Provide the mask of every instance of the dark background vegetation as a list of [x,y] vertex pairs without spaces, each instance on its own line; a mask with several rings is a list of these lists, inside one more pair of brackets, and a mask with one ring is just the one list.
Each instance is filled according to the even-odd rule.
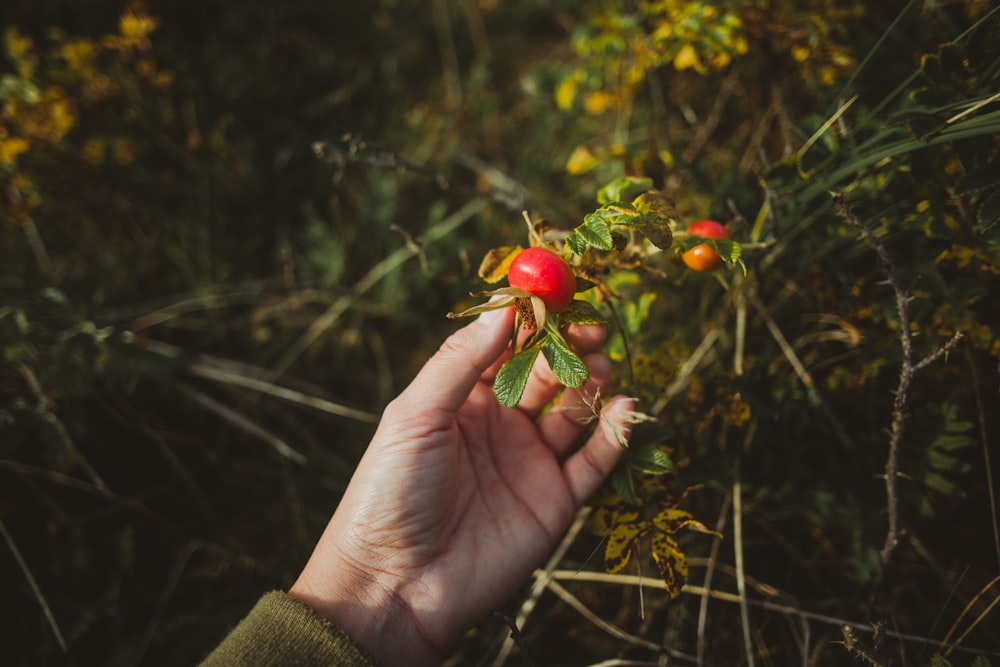
[[[0,8],[0,26],[30,38],[38,63],[26,73],[8,43],[1,142],[28,135],[31,147],[0,164],[0,497],[0,629],[6,665],[195,664],[268,589],[287,587],[302,566],[372,432],[372,420],[455,325],[444,317],[481,286],[475,269],[488,248],[525,241],[521,208],[566,228],[580,223],[604,181],[624,173],[653,175],[677,203],[679,228],[704,216],[726,221],[749,270],[694,275],[665,253],[618,283],[635,374],[618,358],[621,385],[659,409],[651,438],[669,446],[678,487],[701,485],[684,507],[725,536],[679,535],[692,569],[688,584],[735,596],[710,599],[705,624],[698,621],[703,598],[693,589],[669,601],[640,550],[644,588],[614,580],[561,582],[584,606],[631,637],[603,633],[561,597],[547,591],[523,629],[525,644],[539,665],[584,665],[619,658],[657,664],[656,644],[678,664],[765,664],[853,664],[839,625],[851,622],[867,647],[871,621],[885,621],[888,637],[879,650],[898,664],[921,665],[972,627],[949,659],[962,666],[999,644],[1000,549],[993,492],[998,424],[1000,164],[997,157],[1000,18],[983,2],[664,2],[660,8],[702,17],[699,49],[732,55],[717,67],[679,68],[665,43],[632,84],[621,77],[628,50],[657,20],[656,3],[435,1],[275,2],[6,0]],[[889,253],[907,304],[915,361],[935,352],[959,330],[964,340],[913,377],[899,451],[898,504],[888,502],[884,481],[902,356],[897,299],[876,252],[832,205],[832,190],[842,190],[858,219]],[[157,20],[147,44],[104,48],[90,70],[58,54],[73,39],[101,45],[130,7]],[[457,646],[450,664],[491,664],[508,628],[486,619]],[[598,540],[585,532],[574,541],[561,568],[599,571]],[[341,149],[346,132],[370,142],[349,159],[333,163],[316,156],[315,141]],[[890,512],[898,516],[903,537],[885,567],[879,564]],[[739,30],[715,32],[705,7],[740,17]],[[71,103],[70,128],[54,131],[55,99]],[[565,168],[580,145],[594,156],[590,170]],[[19,105],[28,80],[54,98]],[[578,91],[568,103],[556,93],[574,75]],[[259,390],[273,382],[294,392],[291,400]],[[614,102],[601,110],[585,102],[597,90]],[[112,92],[92,93],[96,75],[106,74]],[[855,94],[840,121],[818,131]],[[648,312],[627,307],[655,294]],[[351,417],[331,412],[331,404],[359,411]]]

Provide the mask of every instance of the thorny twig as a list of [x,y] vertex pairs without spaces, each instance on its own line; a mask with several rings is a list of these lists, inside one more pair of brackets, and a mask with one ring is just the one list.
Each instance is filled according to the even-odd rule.
[[504,622],[510,630],[509,638],[519,647],[521,654],[523,663],[528,667],[533,667],[534,663],[515,619],[511,616],[498,610],[493,610],[491,614],[494,617]]
[[846,623],[841,626],[843,642],[834,642],[843,644],[847,651],[859,660],[872,667],[886,667],[887,661],[880,652],[880,645],[884,639],[884,625],[881,621],[872,624],[873,632],[872,646],[868,646],[858,638],[854,627]]
[[889,451],[885,468],[885,477],[888,517],[888,525],[885,541],[880,553],[880,564],[872,585],[872,600],[876,597],[900,537],[899,518],[898,483],[900,447],[906,424],[908,395],[911,383],[917,372],[947,355],[963,337],[963,332],[958,331],[946,342],[921,360],[914,362],[909,311],[910,293],[900,282],[895,265],[884,243],[876,237],[869,228],[865,226],[847,204],[842,192],[832,192],[832,198],[838,212],[848,224],[858,230],[863,240],[876,251],[886,273],[888,282],[894,290],[899,322],[899,333],[902,352],[902,359],[898,384],[894,396]]

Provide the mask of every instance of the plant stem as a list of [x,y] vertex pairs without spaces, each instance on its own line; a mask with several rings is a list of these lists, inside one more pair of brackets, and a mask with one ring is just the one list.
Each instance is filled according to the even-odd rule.
[[879,568],[873,581],[872,600],[877,596],[900,536],[898,486],[900,448],[906,427],[908,395],[915,373],[948,354],[963,337],[963,333],[959,330],[943,345],[917,363],[913,362],[912,336],[909,311],[910,293],[901,284],[893,261],[884,243],[875,237],[871,230],[861,222],[846,203],[843,193],[834,191],[832,197],[839,214],[850,225],[858,230],[863,240],[875,250],[887,275],[888,282],[894,290],[899,322],[899,333],[902,357],[898,383],[894,396],[889,450],[885,466],[885,482],[888,517],[886,537],[880,552]]

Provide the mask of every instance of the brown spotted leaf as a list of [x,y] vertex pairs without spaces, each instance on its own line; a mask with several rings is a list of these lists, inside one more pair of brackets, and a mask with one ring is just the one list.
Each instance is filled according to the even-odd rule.
[[620,514],[614,526],[607,534],[607,542],[605,552],[605,569],[607,573],[612,574],[619,572],[627,565],[630,560],[634,544],[641,535],[649,529],[649,523],[639,521],[639,514],[634,511]]
[[688,573],[688,568],[685,556],[674,539],[664,532],[654,532],[651,543],[652,555],[665,586],[672,599],[678,597],[687,579]]

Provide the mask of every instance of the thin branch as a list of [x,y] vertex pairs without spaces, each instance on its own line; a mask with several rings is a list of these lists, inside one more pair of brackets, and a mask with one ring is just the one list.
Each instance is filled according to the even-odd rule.
[[765,304],[760,300],[755,291],[749,290],[748,298],[758,314],[764,321],[769,331],[806,390],[810,403],[817,408],[828,421],[832,428],[834,433],[847,448],[853,448],[854,444],[847,430],[827,404],[822,399],[809,372],[799,357],[791,343],[786,338]]
[[656,643],[629,633],[616,625],[606,621],[592,611],[558,582],[551,580],[548,584],[549,589],[592,624],[599,629],[613,637],[629,644],[657,652],[661,651],[661,646]]
[[813,379],[791,344],[784,335],[774,318],[760,299],[754,292],[750,292],[748,296],[759,316],[763,319],[766,326],[785,357],[793,369],[806,390],[811,402],[817,406],[820,402]]
[[486,200],[502,205],[510,210],[519,212],[529,207],[529,199],[523,187],[508,188],[514,181],[509,177],[500,177],[499,171],[493,168],[481,169],[481,164],[466,157],[462,159],[464,163],[475,171],[477,177],[486,176],[480,180],[490,185],[471,187],[456,182],[446,174],[403,157],[395,151],[369,143],[359,136],[348,133],[341,137],[339,146],[329,142],[318,141],[313,144],[313,150],[316,156],[329,164],[342,165],[354,163],[376,168],[414,174],[431,180],[443,191],[465,196],[472,196],[479,200]]
[[746,592],[746,582],[744,576],[743,547],[742,538],[742,492],[739,477],[739,463],[737,462],[736,478],[733,484],[732,499],[734,524],[733,529],[737,589],[739,594],[741,622],[745,648],[746,661],[749,667],[754,667],[755,663]]
[[992,473],[992,466],[989,451],[988,438],[985,415],[977,369],[971,354],[966,348],[966,357],[970,372],[978,419],[980,436],[982,447],[989,502],[992,520],[992,526],[998,569],[1000,569],[1000,523],[998,525],[997,506]]
[[974,620],[966,630],[956,639],[952,645],[948,647],[944,654],[946,656],[950,655],[953,650],[965,640],[965,639],[994,608],[1000,601],[1000,596],[996,596],[993,600]]
[[894,395],[889,450],[885,467],[885,480],[888,516],[886,537],[880,553],[880,564],[873,581],[872,592],[873,600],[877,595],[900,536],[898,485],[900,450],[906,425],[909,390],[915,374],[922,369],[947,355],[963,337],[963,333],[958,331],[940,347],[921,360],[914,362],[909,307],[911,296],[901,283],[894,263],[885,245],[857,216],[847,204],[843,193],[834,191],[831,195],[838,212],[845,221],[859,232],[863,240],[876,252],[894,292],[899,322],[899,333],[902,358],[898,384]]
[[683,153],[683,159],[687,162],[694,162],[705,146],[722,119],[726,105],[741,82],[742,66],[732,67],[727,77],[722,81],[718,92],[715,96],[715,100],[712,110],[704,120],[698,124],[698,130]]
[[720,333],[718,328],[712,327],[705,336],[699,345],[681,365],[676,377],[666,389],[662,396],[652,408],[650,413],[655,416],[665,409],[668,403],[682,391],[688,385],[694,372],[719,339]]
[[15,365],[15,369],[22,379],[36,403],[36,407],[53,429],[57,437],[65,449],[74,453],[77,462],[91,480],[96,488],[106,495],[110,495],[109,487],[74,443],[69,433],[60,419],[49,407],[49,402],[33,369],[24,363]]
[[12,460],[0,459],[0,470],[8,470],[23,475],[40,478],[52,483],[59,484],[86,493],[96,496],[124,507],[149,514],[149,509],[141,503],[131,498],[117,494],[106,488],[101,488],[94,483],[85,481],[56,471],[26,465]]
[[491,615],[505,623],[510,631],[508,636],[520,650],[522,662],[529,667],[533,667],[534,663],[515,619],[511,616],[498,610],[493,610]]
[[291,447],[280,438],[245,416],[186,383],[181,382],[177,384],[179,390],[199,405],[209,410],[224,420],[248,434],[261,440],[272,447],[278,454],[298,464],[304,464],[308,461],[305,455]]
[[745,280],[738,277],[735,292],[735,307],[736,317],[734,337],[734,354],[733,369],[734,373],[738,378],[744,374],[744,362],[746,335],[746,329],[747,303],[746,292],[749,288]]
[[[556,549],[551,555],[543,568],[535,573],[535,580],[528,595],[522,603],[514,620],[514,627],[523,628],[527,620],[550,581],[555,570],[584,526],[592,510],[590,507],[584,507],[578,512],[574,521]],[[509,635],[505,640],[493,662],[493,667],[502,667],[514,646],[516,640]]]
[[35,579],[31,571],[9,533],[2,519],[0,519],[0,532],[34,594],[48,622],[63,653],[68,653],[68,648],[60,628],[46,599]]
[[634,384],[634,371],[633,358],[628,333],[617,309],[614,304],[615,296],[611,290],[603,283],[598,283],[598,288],[602,295],[604,302],[610,311],[615,324],[616,330],[620,333],[622,340],[625,359],[625,368],[627,375],[627,381],[630,386]]
[[[968,602],[963,610],[955,620],[945,637],[942,641],[942,645],[947,645],[951,642],[951,638],[964,618],[973,608],[981,597],[996,584],[1000,581],[1000,576],[997,576],[980,589],[980,591]],[[945,656],[949,655],[952,651],[979,622],[1000,600],[1000,594],[994,600],[952,645],[944,653]]]
[[448,3],[443,0],[434,0],[432,13],[439,46],[442,66],[442,83],[445,93],[444,108],[451,113],[457,113],[461,107],[463,95],[459,61],[448,12]]
[[[184,368],[191,375],[228,385],[235,386],[265,394],[331,414],[365,423],[377,423],[379,415],[339,404],[320,397],[308,394],[283,386],[277,385],[263,378],[270,372],[262,368],[209,355],[200,354]],[[147,340],[142,343],[144,350],[172,359],[183,359],[188,353],[182,348],[156,340]]]
[[421,237],[417,246],[407,245],[400,248],[370,269],[353,287],[350,293],[341,297],[313,322],[297,341],[289,346],[274,366],[269,379],[273,381],[280,377],[298,358],[306,349],[327,332],[354,303],[358,299],[409,259],[419,253],[422,245],[446,237],[485,208],[485,203],[480,200],[472,200],[456,212],[429,228]]
[[[700,604],[697,628],[697,663],[699,667],[704,666],[705,642],[705,629],[707,625],[708,605],[710,597],[707,592],[711,590],[713,576],[716,569],[718,552],[723,540],[713,540],[708,559],[704,581],[704,591]],[[716,532],[721,534],[725,528],[732,496],[726,494],[715,528]]]
[[[747,605],[839,628],[846,624],[860,632],[873,633],[873,627],[869,624],[851,621],[833,616],[807,611],[794,606],[770,601],[747,598]],[[571,580],[581,582],[592,582],[613,585],[629,585],[633,586],[646,585],[637,577],[632,575],[570,570],[554,570],[551,575],[554,581]],[[739,604],[741,600],[739,594],[716,590],[707,590],[700,586],[688,584],[681,589],[683,594],[700,596],[707,595],[715,600]],[[940,648],[946,647],[943,641],[932,640],[925,636],[894,631],[886,631],[886,636],[898,640]],[[1000,650],[956,646],[954,651],[991,657],[1000,658]]]

